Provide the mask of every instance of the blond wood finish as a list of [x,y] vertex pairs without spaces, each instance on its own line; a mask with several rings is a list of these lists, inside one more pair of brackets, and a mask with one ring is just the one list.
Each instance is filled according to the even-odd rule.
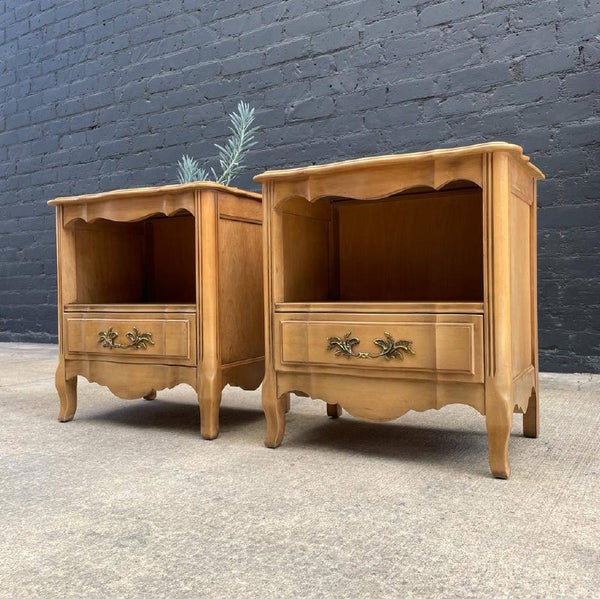
[[[294,372],[279,372],[277,378],[277,392],[283,395],[290,392],[303,394],[315,399],[321,399],[330,404],[336,403],[355,417],[373,422],[383,422],[398,418],[410,410],[421,411],[432,409],[439,409],[449,404],[458,403],[471,406],[481,414],[485,413],[485,393],[483,384],[441,382],[436,380],[415,380],[377,377],[371,378],[356,376],[342,376],[338,373],[334,374],[321,374]],[[270,447],[276,446],[274,442],[283,431],[278,431],[273,440],[268,436],[270,424],[267,420],[267,436],[264,444]],[[285,428],[285,420],[279,425]]]
[[[210,183],[191,184],[124,190],[54,200],[48,203],[56,205],[59,315],[59,364],[55,378],[60,401],[59,421],[70,421],[76,412],[78,375],[108,387],[117,397],[155,399],[158,390],[185,383],[197,390],[201,417],[201,434],[211,440],[219,434],[218,416],[222,389],[227,383],[249,389],[258,388],[264,373],[261,210],[260,195]],[[103,344],[98,333],[110,331],[118,333],[113,344]],[[139,334],[150,333],[152,343],[133,343],[135,328]]]
[[[220,309],[220,344],[221,360],[223,364],[233,363],[250,358],[262,357],[264,353],[264,304],[255,300],[262,296],[262,233],[260,223],[261,207],[257,206],[257,213],[247,215],[254,220],[234,220],[228,215],[220,214],[219,223],[219,269],[220,273],[218,294]],[[239,245],[241,239],[244,252],[233,252],[228,249]]]
[[[429,161],[448,161],[437,163],[437,170],[446,176],[448,181],[458,180],[462,179],[463,164],[466,159],[496,152],[503,152],[512,156],[518,161],[526,165],[531,170],[530,174],[536,178],[544,178],[543,173],[531,163],[529,157],[523,154],[523,150],[520,146],[504,142],[488,142],[463,147],[433,150],[411,153],[368,157],[327,164],[280,170],[267,171],[254,177],[256,182],[300,180],[305,181],[323,176],[329,176],[326,185],[338,185],[334,178],[341,173],[346,172],[354,173],[362,170],[379,172],[386,167],[408,166],[412,168],[419,168],[422,164],[429,165]],[[355,197],[348,195],[348,190],[344,190],[341,197]],[[418,182],[419,185],[428,186],[427,182]],[[433,173],[428,173],[430,179]],[[481,173],[474,175],[481,177]],[[396,179],[403,179],[401,175]],[[334,195],[327,191],[328,195]],[[365,188],[370,186],[366,183]]]
[[118,197],[108,198],[103,202],[63,204],[64,213],[63,221],[65,227],[75,220],[81,220],[85,222],[92,222],[99,219],[106,219],[116,222],[130,222],[144,219],[154,215],[172,216],[176,214],[193,213],[194,191],[186,191],[182,197],[165,196],[161,198],[155,197],[143,197],[136,200],[132,198],[128,201],[123,201],[128,198]]
[[130,303],[147,302],[149,298],[155,303],[195,302],[195,274],[194,259],[195,237],[195,221],[192,215],[165,218],[156,217],[137,222],[116,222],[100,218],[90,223],[77,220],[65,229],[65,236],[72,236],[75,247],[75,256],[77,289],[76,302],[85,304]]
[[311,204],[301,199],[291,199],[282,204],[279,216],[282,236],[283,299],[287,303],[331,301],[379,303],[384,302],[483,302],[482,189],[471,187],[432,193],[407,193],[384,199],[362,202],[323,198]]
[[[86,312],[70,313],[64,315],[65,322],[63,330],[65,337],[64,342],[67,358],[80,359],[82,353],[89,359],[116,361],[124,358],[132,362],[147,362],[177,364],[193,366],[197,362],[196,339],[198,335],[195,314],[159,313],[152,316],[135,313],[105,313],[100,315]],[[152,342],[142,348],[128,347],[129,343],[125,333],[132,332],[135,327],[141,333],[150,333]],[[127,347],[105,347],[99,340],[99,333],[111,329],[118,334],[114,341]]]
[[[364,159],[334,164],[263,173],[254,179],[263,183],[266,363],[262,400],[267,422],[266,446],[277,447],[284,437],[286,396],[290,391],[327,401],[329,416],[337,416],[342,407],[358,418],[379,421],[395,418],[410,410],[437,409],[452,402],[470,405],[486,416],[490,467],[495,477],[509,477],[508,444],[513,412],[523,411],[525,436],[538,435],[535,191],[536,180],[544,177],[517,146],[500,142],[460,148]],[[338,356],[327,350],[328,336],[340,337],[348,330],[361,341],[352,351],[379,353],[371,341],[389,331],[397,339],[412,339],[415,355],[404,354],[404,359]]]
[[[76,380],[78,376],[82,376],[90,382],[94,382],[109,388],[113,394],[122,399],[136,399],[145,397],[160,389],[172,388],[179,384],[186,384],[196,389],[196,368],[170,365],[140,363],[133,365],[127,362],[112,362],[88,360],[75,360],[67,359],[65,369],[67,380]],[[60,397],[62,410],[63,399],[64,398]]]
[[441,314],[445,313],[458,314],[483,314],[483,303],[475,302],[424,302],[420,303],[408,302],[347,302],[338,301],[334,302],[277,302],[274,307],[276,312],[284,313],[291,312],[307,312],[316,313],[320,312],[333,313],[376,313],[381,314],[422,313]]
[[472,302],[483,300],[482,243],[482,202],[480,189],[466,189],[453,191],[404,195],[397,199],[368,202],[339,202],[334,205],[339,214],[339,297],[349,301],[392,301],[400,298],[404,301],[421,302],[445,300]]
[[133,304],[81,304],[73,303],[64,305],[64,313],[77,312],[109,313],[116,312],[126,312],[138,314],[149,313],[159,313],[163,314],[174,313],[183,313],[196,314],[196,304],[171,304],[155,303]]
[[285,240],[288,248],[283,257],[284,261],[284,273],[285,297],[297,302],[313,300],[327,300],[330,290],[330,278],[328,269],[329,255],[330,223],[324,220],[294,214],[284,213],[282,217],[282,235]]
[[[469,382],[483,382],[483,316],[465,315],[373,315],[356,314],[333,315],[315,314],[275,316],[275,345],[282,350],[276,357],[276,366],[278,370],[304,369],[313,372],[331,372],[331,368],[348,370],[348,376],[363,374],[363,370],[393,371],[396,376],[413,378],[425,375],[428,379],[435,373],[438,380],[453,380]],[[378,354],[380,350],[372,342],[389,332],[395,340],[406,340],[411,342],[415,355],[405,354],[403,359],[370,358],[347,358],[327,349],[328,338],[332,336],[341,337],[349,330],[360,342],[354,350]]]

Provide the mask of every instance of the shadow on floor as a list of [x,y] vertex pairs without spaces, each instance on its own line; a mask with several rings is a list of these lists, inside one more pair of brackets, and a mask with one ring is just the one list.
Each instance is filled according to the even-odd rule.
[[466,429],[457,430],[451,429],[409,426],[397,423],[370,423],[341,418],[336,420],[326,420],[311,428],[301,430],[288,440],[283,439],[287,447],[301,446],[305,448],[319,450],[326,447],[330,451],[353,453],[401,462],[430,463],[443,464],[447,467],[452,467],[462,472],[468,471],[480,474],[482,465],[487,465],[487,439],[485,426],[480,432]]
[[[118,401],[122,402],[117,408],[85,417],[87,421],[108,423],[122,425],[137,428],[154,428],[166,430],[174,430],[199,436],[200,420],[199,410],[196,404],[157,399],[152,401],[136,400]],[[220,426],[221,432],[247,426],[263,419],[263,411],[222,406],[220,410]]]
[[[464,473],[490,475],[487,466],[487,437],[483,420],[481,430],[406,425],[399,422],[385,423],[369,423],[345,417],[334,419],[296,413],[295,422],[291,422],[283,442],[286,448],[300,447],[304,449],[318,451],[324,449],[335,452],[380,458],[401,463],[411,462],[424,465],[434,463]],[[194,403],[159,399],[153,401],[135,400],[125,401],[119,400],[116,408],[82,418],[88,421],[121,425],[134,428],[171,430],[195,436],[199,435],[200,420],[198,406]],[[237,407],[220,406],[220,433],[264,423],[264,417],[261,408],[250,409]],[[257,445],[262,445],[263,428],[256,438]]]

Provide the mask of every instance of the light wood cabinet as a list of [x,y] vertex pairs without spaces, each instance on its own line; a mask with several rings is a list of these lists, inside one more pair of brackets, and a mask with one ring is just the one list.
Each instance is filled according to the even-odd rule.
[[123,190],[51,200],[49,204],[56,206],[58,275],[59,363],[55,378],[60,401],[59,421],[72,420],[77,404],[77,379],[79,375],[107,387],[118,397],[155,399],[157,390],[185,383],[197,390],[201,416],[201,434],[209,440],[219,433],[218,415],[222,389],[227,383],[252,390],[258,387],[264,374],[264,340],[262,260],[262,212],[260,195],[216,184],[204,182],[151,188]]
[[254,179],[263,184],[266,333],[266,373],[261,397],[267,421],[266,446],[276,447],[282,442],[289,391],[326,401],[329,416],[339,417],[342,408],[359,418],[376,421],[395,419],[409,410],[438,409],[450,403],[468,404],[485,416],[489,443],[489,462],[495,477],[509,477],[508,445],[513,412],[524,412],[524,435],[536,438],[538,431],[536,275],[536,180],[544,177],[517,146],[499,142],[445,150],[368,158],[326,165],[262,173]]

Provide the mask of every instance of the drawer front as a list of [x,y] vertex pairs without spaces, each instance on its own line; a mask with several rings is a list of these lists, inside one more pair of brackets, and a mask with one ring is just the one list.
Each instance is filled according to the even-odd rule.
[[196,365],[196,318],[194,314],[161,314],[107,313],[102,315],[89,313],[69,313],[64,316],[64,329],[67,358],[76,359],[84,356],[88,359],[111,359],[120,358],[126,361],[134,361],[188,365]]
[[388,371],[389,375],[474,382],[483,382],[483,317],[479,315],[441,315],[416,314],[388,315],[312,314],[294,315],[276,315],[275,338],[278,367],[283,370],[310,367],[311,370],[352,369]]

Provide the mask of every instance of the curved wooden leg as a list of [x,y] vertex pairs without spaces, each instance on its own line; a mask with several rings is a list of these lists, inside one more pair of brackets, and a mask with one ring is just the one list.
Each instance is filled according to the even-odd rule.
[[333,418],[339,418],[342,414],[342,409],[340,405],[338,404],[333,404],[327,403],[327,413],[328,417]]
[[289,394],[286,393],[277,398],[276,383],[274,376],[264,380],[262,388],[262,405],[265,415],[267,428],[264,443],[268,448],[277,448],[282,442],[285,430],[285,419],[286,407],[289,402]]
[[151,392],[143,397],[143,399],[148,400],[148,401],[155,400],[157,396],[157,394],[156,390],[152,390]]
[[489,455],[489,461],[491,470],[493,475],[498,478],[507,479],[510,475],[510,466],[508,456],[508,448],[512,422],[513,406],[508,400],[497,396],[486,407],[486,424],[488,437]]
[[198,400],[200,409],[201,429],[201,434],[204,439],[211,440],[216,438],[219,434],[219,411],[221,400],[222,389],[221,374],[219,369],[209,371],[203,371],[199,378],[199,383]]
[[75,413],[77,408],[77,377],[66,379],[64,362],[61,361],[56,371],[55,378],[55,384],[59,397],[60,405],[58,419],[61,422],[67,422],[73,419]]
[[523,416],[523,431],[525,437],[537,438],[539,434],[539,400],[537,390],[533,388],[528,404],[527,410]]

